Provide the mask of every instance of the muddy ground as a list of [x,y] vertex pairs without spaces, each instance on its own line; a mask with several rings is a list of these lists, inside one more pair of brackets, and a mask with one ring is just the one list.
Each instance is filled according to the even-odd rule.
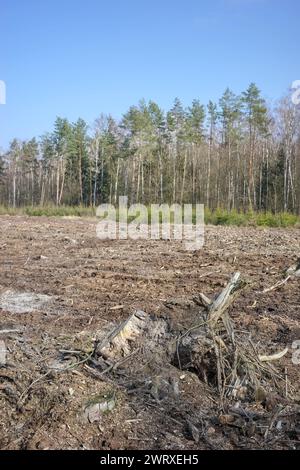
[[[95,219],[10,217],[0,217],[0,331],[0,426],[0,449],[233,449],[254,448],[295,449],[300,447],[299,391],[300,365],[292,362],[294,341],[300,340],[300,277],[292,277],[280,287],[266,293],[262,291],[283,279],[283,271],[295,262],[300,253],[300,229],[268,229],[225,227],[206,227],[205,248],[196,252],[187,252],[179,241],[102,241],[96,238]],[[211,297],[220,292],[235,271],[239,271],[248,284],[229,309],[236,329],[250,339],[261,354],[268,355],[290,348],[285,356],[275,362],[277,385],[268,384],[266,396],[238,397],[220,400],[214,380],[204,381],[194,369],[180,370],[178,364],[173,363],[175,390],[156,395],[152,389],[132,381],[124,364],[104,372],[93,358],[93,349],[98,334],[123,321],[137,309],[165,319],[173,332],[180,335],[197,323],[201,307],[193,300],[201,292]],[[157,380],[149,368],[149,384]],[[103,403],[96,413],[94,404]]]

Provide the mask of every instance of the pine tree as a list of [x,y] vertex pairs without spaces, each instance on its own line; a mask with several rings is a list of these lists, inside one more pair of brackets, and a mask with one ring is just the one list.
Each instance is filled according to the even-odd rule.
[[255,188],[255,177],[254,173],[255,159],[255,146],[258,135],[266,135],[268,130],[268,122],[267,109],[265,101],[261,96],[260,90],[258,88],[254,83],[251,83],[246,91],[242,93],[242,101],[245,120],[248,131],[249,145],[248,168],[248,198],[250,209],[257,206],[257,200]]

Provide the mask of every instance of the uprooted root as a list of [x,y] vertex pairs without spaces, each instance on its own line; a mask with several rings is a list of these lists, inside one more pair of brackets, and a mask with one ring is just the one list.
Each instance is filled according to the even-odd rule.
[[217,387],[221,398],[230,397],[238,399],[253,398],[258,389],[280,389],[280,382],[286,382],[286,378],[281,376],[272,364],[262,361],[249,334],[236,332],[232,321],[228,313],[228,308],[245,284],[240,278],[240,273],[235,273],[229,283],[217,298],[213,302],[204,295],[200,294],[200,299],[207,310],[207,314],[203,318],[203,322],[198,326],[191,328],[189,332],[178,339],[176,361],[177,365],[183,368],[195,371],[200,378],[210,385]]

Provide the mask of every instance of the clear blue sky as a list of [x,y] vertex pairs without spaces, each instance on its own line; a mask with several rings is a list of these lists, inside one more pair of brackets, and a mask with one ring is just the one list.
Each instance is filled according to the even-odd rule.
[[102,112],[111,113],[118,118],[142,97],[155,100],[164,108],[169,107],[176,96],[180,97],[187,106],[194,97],[205,103],[210,99],[217,100],[228,85],[237,93],[246,88],[251,81],[255,81],[267,99],[276,99],[287,90],[293,80],[300,79],[300,0],[79,0],[0,0],[0,80],[5,80],[7,87],[7,105],[0,105],[0,146],[5,148],[14,136],[22,139],[38,136],[50,129],[57,114],[75,121],[80,115],[90,124]]

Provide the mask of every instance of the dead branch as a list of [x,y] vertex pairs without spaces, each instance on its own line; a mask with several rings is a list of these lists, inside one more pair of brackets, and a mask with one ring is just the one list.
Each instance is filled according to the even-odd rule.
[[222,316],[236,297],[239,290],[246,284],[240,278],[240,272],[236,272],[233,276],[230,281],[225,288],[217,298],[208,308],[208,321],[213,328]]
[[292,277],[289,275],[283,280],[279,281],[274,285],[270,287],[263,290],[262,293],[267,293],[277,289],[281,287],[287,283],[287,281]]
[[3,329],[5,330],[0,330],[0,334],[4,334],[19,333],[23,333],[23,331],[19,329]]
[[259,360],[262,362],[266,362],[278,360],[286,355],[288,351],[288,348],[285,348],[284,350],[278,353],[271,355],[261,355],[259,356]]

